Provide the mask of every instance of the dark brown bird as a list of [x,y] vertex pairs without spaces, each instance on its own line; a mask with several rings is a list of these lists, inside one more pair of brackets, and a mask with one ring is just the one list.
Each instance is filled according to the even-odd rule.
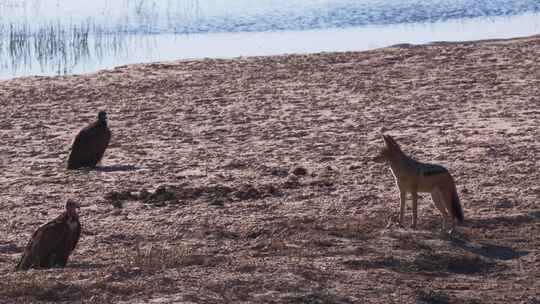
[[77,210],[80,208],[79,204],[72,200],[68,200],[66,204],[66,211],[53,220],[42,226],[35,231],[27,245],[21,259],[15,269],[26,270],[30,268],[48,268],[57,266],[64,267],[68,260],[69,256],[76,246],[80,237],[81,227]]
[[69,156],[67,168],[70,169],[78,169],[84,167],[94,168],[101,160],[108,145],[111,137],[111,133],[107,125],[107,113],[101,110],[98,114],[98,120],[90,124],[81,130],[75,138],[72,146],[70,155]]

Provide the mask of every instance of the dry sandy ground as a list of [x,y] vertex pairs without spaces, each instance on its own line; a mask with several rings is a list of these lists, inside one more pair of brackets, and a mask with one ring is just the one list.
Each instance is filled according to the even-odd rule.
[[[0,302],[106,302],[291,303],[540,303],[540,181],[540,59],[540,36],[514,40],[403,46],[363,52],[173,62],[128,66],[83,76],[23,78],[0,82],[0,154]],[[467,221],[453,237],[440,233],[440,218],[428,196],[421,197],[419,230],[385,226],[398,209],[398,195],[388,168],[370,161],[382,144],[381,131],[394,135],[404,149],[420,160],[439,163],[449,168],[456,180]],[[69,196],[82,202],[81,218],[85,231],[66,269],[13,271],[30,234],[40,225],[59,214]],[[99,170],[66,171],[65,162],[73,135],[96,116],[98,109],[107,109],[114,138]]]

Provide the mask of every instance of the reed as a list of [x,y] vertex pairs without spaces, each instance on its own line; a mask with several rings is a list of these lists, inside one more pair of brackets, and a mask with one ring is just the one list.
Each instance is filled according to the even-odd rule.
[[200,7],[197,0],[169,0],[165,3],[148,0],[124,0],[123,14],[112,15],[105,8],[100,12],[96,12],[93,16],[79,19],[69,19],[64,16],[33,18],[40,15],[43,4],[40,0],[12,1],[8,0],[0,2],[0,56],[0,75],[23,69],[35,69],[34,65],[38,65],[41,71],[52,71],[56,74],[67,74],[72,73],[74,67],[84,61],[101,61],[108,56],[115,56],[128,50],[126,43],[135,37],[167,33],[176,33],[186,20],[190,22],[200,15]]

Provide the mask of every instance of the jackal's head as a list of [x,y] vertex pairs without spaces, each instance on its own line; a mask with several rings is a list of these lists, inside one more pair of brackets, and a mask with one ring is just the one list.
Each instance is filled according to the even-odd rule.
[[382,134],[384,135],[382,135],[385,145],[380,151],[372,160],[375,162],[384,162],[388,161],[395,155],[401,151],[400,147],[399,146],[391,136]]

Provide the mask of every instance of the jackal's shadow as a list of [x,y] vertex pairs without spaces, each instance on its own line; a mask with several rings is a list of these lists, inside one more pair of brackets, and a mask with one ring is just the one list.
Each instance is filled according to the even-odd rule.
[[502,226],[515,227],[527,224],[538,221],[540,221],[540,211],[535,211],[527,213],[517,215],[507,216],[499,216],[487,218],[477,218],[465,219],[466,224],[465,225],[472,228],[480,228],[484,229],[495,228],[499,228]]
[[[528,255],[529,251],[521,251],[507,246],[503,246],[495,244],[490,244],[485,242],[475,243],[471,242],[465,237],[456,237],[451,241],[454,245],[470,252],[490,259],[503,260],[509,260],[516,259]],[[511,216],[500,216],[488,218],[476,218],[466,219],[466,226],[473,228],[484,229],[494,229],[502,227],[516,227],[532,223],[540,220],[540,211],[535,211],[529,213]]]
[[453,243],[454,245],[470,252],[490,259],[506,261],[520,258],[529,254],[529,251],[524,251],[516,250],[510,247],[486,243],[484,242],[476,244],[471,243],[458,240],[454,240]]

